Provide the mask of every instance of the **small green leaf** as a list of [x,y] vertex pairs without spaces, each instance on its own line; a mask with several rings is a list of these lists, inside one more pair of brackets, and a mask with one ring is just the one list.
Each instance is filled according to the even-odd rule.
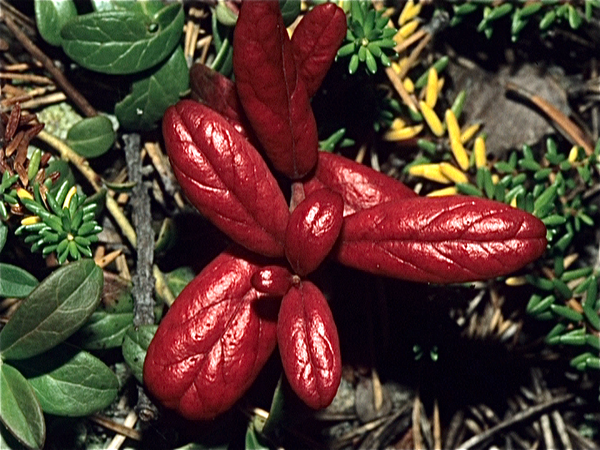
[[233,27],[237,22],[238,14],[231,9],[225,2],[218,2],[214,9],[214,13],[218,21],[222,24],[226,26]]
[[270,448],[264,445],[260,440],[259,435],[257,428],[262,427],[264,422],[264,419],[256,415],[254,418],[248,425],[245,438],[245,448],[248,450],[267,450]]
[[419,77],[415,83],[415,87],[419,89],[423,87],[427,84],[428,77],[430,68],[435,68],[439,75],[447,66],[449,62],[449,56],[444,56],[439,59]]
[[87,158],[92,158],[100,156],[108,151],[112,146],[115,140],[115,133],[113,129],[111,121],[105,116],[97,116],[83,119],[70,128],[67,135],[67,142],[76,153]]
[[191,282],[195,275],[193,270],[189,267],[185,266],[174,270],[166,275],[167,284],[169,288],[176,298],[190,281]]
[[[7,240],[8,230],[7,226],[5,225],[3,221],[0,221],[0,253],[1,253]],[[1,283],[2,276],[1,273],[1,268],[0,270],[0,285]]]
[[95,11],[107,11],[124,10],[142,13],[152,17],[164,7],[163,1],[158,0],[140,0],[134,1],[112,0],[90,0]]
[[155,242],[155,252],[161,252],[166,250],[172,247],[175,241],[176,237],[175,223],[172,219],[167,217],[163,221],[157,238]]
[[182,33],[184,22],[184,13],[181,4],[173,4],[164,8],[153,17],[149,17],[141,13],[123,10],[96,12],[79,16],[68,22],[61,31],[63,49],[68,56],[85,68],[106,74],[131,74],[145,70],[163,61],[173,50],[178,43]]
[[132,371],[133,374],[140,383],[143,383],[143,366],[147,350],[155,334],[158,327],[157,325],[142,325],[136,329],[130,328],[127,332],[123,341],[122,350],[123,356],[126,362]]
[[296,19],[300,13],[301,6],[301,2],[298,0],[279,0],[279,4],[282,16],[283,16],[284,24],[287,27],[291,25]]
[[530,299],[530,301],[527,306],[527,312],[532,315],[537,315],[542,313],[549,309],[552,304],[554,303],[555,299],[555,295],[550,295],[542,299],[541,300],[541,296],[535,295]]
[[502,17],[509,13],[512,9],[513,5],[509,3],[505,3],[501,5],[494,7],[491,11],[486,17],[486,20],[490,22],[496,20],[497,20]]
[[286,396],[284,391],[285,387],[285,380],[284,382],[280,376],[273,394],[273,398],[271,401],[271,407],[269,410],[269,416],[265,422],[262,431],[266,437],[276,436],[277,430],[284,421],[285,420],[286,400]]
[[359,63],[359,58],[357,54],[356,53],[351,56],[351,57],[348,68],[348,71],[351,75],[355,73],[358,67]]
[[377,71],[377,64],[375,59],[373,55],[369,50],[364,47],[360,47],[365,49],[365,53],[366,63],[367,67],[372,74],[375,74]]
[[547,335],[545,339],[546,343],[553,345],[554,344],[559,342],[560,337],[561,333],[567,329],[566,325],[562,323],[557,323]]
[[83,326],[72,338],[72,342],[85,349],[92,350],[112,348],[121,346],[126,332],[133,324],[133,299],[131,293],[132,284],[117,277],[106,281],[103,294],[103,302]]
[[79,330],[74,340],[84,348],[90,350],[105,349],[119,347],[122,343],[127,330],[132,326],[133,318],[133,312],[109,313],[102,311],[100,312],[94,312],[87,323]]
[[83,259],[59,268],[38,285],[15,313],[0,333],[0,354],[3,359],[25,359],[41,353],[55,346],[73,334],[88,318],[96,308],[101,298],[103,282],[103,271],[90,259]]
[[453,5],[454,13],[457,15],[464,15],[469,14],[473,12],[477,9],[477,4],[473,3],[462,3],[464,4],[457,5]]
[[575,8],[571,5],[569,5],[569,14],[568,16],[569,24],[572,29],[578,29],[582,22],[582,18],[576,8]]
[[60,33],[62,28],[68,21],[77,16],[77,12],[75,4],[72,0],[35,0],[34,4],[36,23],[39,32],[43,39],[50,44],[56,46],[60,46],[62,42]]
[[28,296],[31,292],[38,284],[38,280],[28,272],[16,266],[4,263],[0,263],[0,297],[13,297],[22,298]]
[[30,449],[42,449],[45,441],[45,423],[43,413],[34,391],[29,383],[18,370],[5,363],[0,365],[0,420],[18,441]]
[[554,10],[550,10],[544,15],[539,24],[539,29],[541,30],[545,30],[549,28],[555,20],[556,18],[556,14]]
[[67,186],[71,186],[75,185],[75,179],[73,173],[70,168],[68,162],[62,159],[57,159],[49,162],[46,168],[46,172],[47,176],[55,173],[59,173],[59,177],[53,182],[51,186],[49,186],[49,190],[55,194],[66,180]]
[[70,345],[62,344],[48,352],[26,360],[17,361],[15,365],[27,378],[34,390],[44,412],[57,415],[74,417],[88,415],[109,406],[118,394],[119,384],[117,378],[110,368],[99,359],[91,354]]
[[115,106],[115,113],[120,123],[124,128],[136,130],[147,130],[153,128],[162,117],[167,108],[178,101],[181,93],[189,87],[189,71],[185,59],[182,48],[178,47],[165,63],[132,84],[131,93]]

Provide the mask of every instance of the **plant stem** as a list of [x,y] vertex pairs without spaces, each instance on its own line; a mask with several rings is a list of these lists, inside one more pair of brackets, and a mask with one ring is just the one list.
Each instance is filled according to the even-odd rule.
[[66,94],[88,118],[98,115],[96,111],[81,93],[70,83],[62,72],[57,68],[49,57],[38,47],[32,42],[29,38],[15,23],[5,11],[1,16],[6,25],[17,39],[23,46],[33,57],[41,62],[44,67],[53,77],[56,82],[63,90]]
[[[59,152],[62,158],[72,163],[90,183],[96,192],[101,189],[101,177],[97,174],[91,168],[86,160],[75,152],[60,139],[42,130],[36,137],[49,145]],[[125,215],[116,201],[110,195],[106,195],[106,207],[127,239],[134,248],[137,246],[137,240],[136,233]]]
[[134,299],[134,315],[133,322],[135,327],[154,323],[154,300],[153,296],[154,286],[154,278],[152,270],[154,251],[154,232],[151,226],[151,204],[146,185],[142,181],[142,164],[140,154],[140,137],[138,133],[123,134],[125,154],[129,176],[129,180],[135,183],[130,200],[132,209],[133,222],[138,240],[136,266],[136,270],[132,280],[133,284],[132,294]]

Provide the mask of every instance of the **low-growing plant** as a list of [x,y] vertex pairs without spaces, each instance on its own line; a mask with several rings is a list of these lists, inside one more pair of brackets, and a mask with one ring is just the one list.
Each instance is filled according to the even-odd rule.
[[0,421],[13,436],[27,448],[40,449],[44,447],[46,431],[44,413],[68,417],[85,416],[106,407],[115,399],[119,386],[116,376],[100,359],[85,351],[64,342],[86,322],[101,301],[103,284],[103,272],[91,259],[81,259],[56,270],[39,284],[35,278],[20,268],[1,263],[0,297],[23,297],[22,304],[0,332]]
[[[468,197],[421,198],[398,181],[335,155],[318,152],[316,126],[309,101],[332,62],[345,30],[342,11],[332,4],[317,6],[302,19],[290,41],[276,2],[244,2],[234,36],[233,68],[236,84],[200,69],[213,84],[197,96],[207,104],[184,100],[167,110],[163,123],[163,134],[173,169],[187,197],[201,212],[238,244],[221,254],[184,289],[163,319],[148,349],[144,365],[144,384],[163,404],[192,419],[210,419],[230,408],[251,384],[278,342],[284,370],[294,392],[312,408],[323,408],[332,401],[341,379],[341,359],[336,327],[326,299],[317,286],[306,278],[330,255],[343,264],[372,273],[423,282],[447,283],[484,279],[509,273],[539,257],[546,247],[546,228],[530,214],[492,201]],[[253,144],[259,145],[276,171],[292,180],[292,196],[289,208],[275,178]]]

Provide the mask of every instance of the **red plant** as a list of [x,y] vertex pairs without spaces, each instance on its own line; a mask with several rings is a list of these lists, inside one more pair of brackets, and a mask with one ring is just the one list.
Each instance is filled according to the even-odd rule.
[[[253,382],[278,341],[285,374],[297,395],[312,408],[325,407],[332,401],[340,381],[341,363],[337,332],[329,306],[319,288],[305,278],[328,256],[352,267],[377,274],[422,282],[449,283],[486,279],[510,273],[539,257],[546,247],[545,226],[534,216],[498,202],[468,197],[422,198],[396,180],[336,155],[318,152],[316,130],[309,97],[316,92],[347,30],[344,12],[330,2],[313,8],[299,24],[290,42],[276,1],[243,2],[234,36],[234,69],[236,84],[200,65],[192,69],[195,97],[202,102],[184,100],[166,110],[162,130],[174,173],[190,201],[237,244],[216,258],[184,289],[166,315],[147,351],[143,378],[148,389],[159,401],[190,419],[210,419],[230,408]],[[289,209],[277,182],[253,143],[258,142],[274,168],[295,181]]]

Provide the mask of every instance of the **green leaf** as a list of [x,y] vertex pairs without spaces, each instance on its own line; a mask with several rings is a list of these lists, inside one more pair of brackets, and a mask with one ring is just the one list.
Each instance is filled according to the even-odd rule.
[[145,70],[164,60],[173,50],[178,43],[182,33],[184,22],[184,13],[181,4],[173,4],[164,8],[152,18],[141,13],[123,10],[96,12],[79,16],[68,22],[61,31],[63,49],[68,56],[85,68],[106,74],[131,74]]
[[259,437],[257,429],[262,427],[264,420],[258,416],[255,416],[254,418],[248,425],[245,438],[245,448],[248,450],[267,450],[270,448],[262,444]]
[[73,334],[86,321],[96,308],[101,298],[103,283],[103,271],[90,259],[82,259],[59,268],[38,285],[15,313],[0,333],[0,355],[4,359],[25,359],[41,353],[55,346]]
[[[0,221],[0,253],[1,253],[3,249],[7,239],[8,229],[6,225],[5,225],[3,221]],[[0,273],[0,281],[1,279],[1,271]]]
[[155,242],[155,252],[161,252],[166,250],[170,248],[174,245],[176,238],[175,222],[172,219],[167,217],[163,221],[160,229],[159,234]]
[[44,446],[45,436],[45,423],[42,410],[32,387],[18,370],[7,364],[0,364],[0,420],[18,441],[30,449],[40,449]]
[[218,2],[215,7],[214,12],[217,20],[222,24],[226,26],[231,26],[229,27],[235,26],[236,22],[237,22],[238,14],[231,9],[225,2]]
[[76,153],[87,158],[92,158],[100,156],[108,151],[113,145],[116,136],[112,126],[112,122],[105,116],[98,116],[83,119],[70,128],[67,134],[67,142]]
[[57,415],[74,417],[88,415],[106,407],[115,399],[118,393],[119,384],[116,376],[109,367],[96,357],[85,351],[69,345],[61,344],[50,351],[29,359],[19,361],[15,364],[27,379],[33,388],[44,412]]
[[143,383],[143,366],[148,347],[154,336],[158,327],[157,325],[142,325],[136,329],[130,328],[127,332],[124,339],[122,349],[123,356],[126,362],[132,371],[133,374],[140,383]]
[[115,106],[115,113],[121,125],[126,129],[145,130],[153,128],[162,117],[167,108],[178,101],[182,92],[189,88],[189,72],[182,49],[179,46],[166,62],[150,73],[146,74],[143,78],[133,83],[131,93]]
[[296,19],[300,13],[301,6],[301,2],[298,0],[279,0],[279,4],[282,16],[283,16],[284,24],[287,27],[291,25]]
[[50,161],[46,169],[47,176],[53,173],[59,173],[59,177],[49,186],[49,191],[56,195],[56,193],[64,182],[67,181],[69,187],[75,185],[75,179],[67,161],[61,159]]
[[83,348],[90,350],[113,348],[121,346],[125,335],[127,331],[133,324],[133,299],[131,293],[131,284],[126,282],[125,280],[117,279],[118,281],[106,280],[103,298],[104,300],[100,307],[95,311],[84,325],[73,337],[72,341]]
[[284,394],[284,383],[281,376],[274,391],[268,417],[264,424],[262,431],[267,437],[276,436],[277,431],[285,418],[285,414],[286,398]]
[[195,275],[193,270],[189,266],[185,266],[176,269],[166,275],[167,285],[176,298],[190,281],[191,282]]
[[60,32],[64,25],[73,18],[77,16],[77,12],[75,4],[72,0],[35,0],[34,4],[36,23],[39,32],[43,39],[50,44],[56,46],[60,46],[62,42]]
[[159,12],[164,6],[163,2],[159,0],[140,0],[134,1],[112,0],[90,0],[95,11],[108,11],[123,10],[142,13],[149,16],[152,16]]
[[23,450],[27,448],[21,444],[6,428],[0,420],[0,449],[13,450]]
[[37,279],[27,271],[16,266],[4,263],[0,263],[0,297],[15,297],[20,298],[28,296],[31,292],[39,283]]

